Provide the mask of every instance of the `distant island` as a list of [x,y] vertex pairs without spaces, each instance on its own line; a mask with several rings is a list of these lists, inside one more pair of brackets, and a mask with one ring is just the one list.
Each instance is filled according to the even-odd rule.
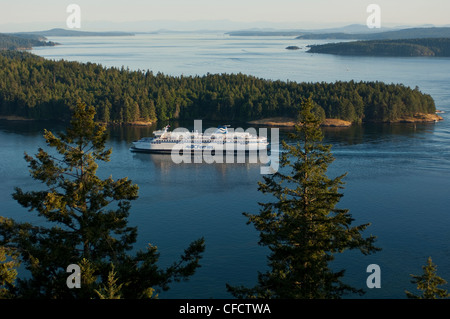
[[[396,30],[361,32],[364,28],[359,25],[355,25],[342,28],[323,30],[327,32],[298,30],[274,31],[263,30],[235,31],[227,33],[232,36],[295,36],[295,40],[358,40],[358,41],[331,43],[319,45],[309,45],[310,49],[306,52],[313,53],[324,53],[340,55],[345,55],[390,56],[427,56],[446,57],[450,56],[450,27],[433,27],[407,28]],[[298,46],[292,45],[284,48],[290,50],[296,50]],[[360,32],[350,32],[350,30],[356,30]]]
[[297,46],[289,46],[285,48],[288,50],[298,50],[301,48]]
[[85,63],[61,60],[48,60],[25,51],[0,50],[0,117],[6,118],[67,121],[70,117],[70,110],[79,100],[96,107],[96,121],[112,124],[134,124],[153,123],[157,121],[201,119],[219,121],[261,122],[276,118],[296,118],[302,99],[312,96],[315,105],[314,112],[323,122],[335,125],[344,123],[335,120],[347,121],[351,123],[374,122],[397,122],[403,119],[420,122],[429,121],[429,117],[438,120],[434,99],[428,94],[423,93],[417,88],[412,88],[399,84],[387,84],[380,82],[371,82],[339,81],[332,83],[302,83],[268,80],[242,74],[208,74],[201,76],[171,76],[149,71],[134,71],[124,68],[107,68],[95,63]]
[[309,53],[320,53],[340,55],[367,56],[386,56],[409,57],[427,56],[432,57],[450,57],[450,38],[423,38],[421,39],[410,39],[388,40],[353,41],[351,42],[331,43],[319,45],[310,45]]

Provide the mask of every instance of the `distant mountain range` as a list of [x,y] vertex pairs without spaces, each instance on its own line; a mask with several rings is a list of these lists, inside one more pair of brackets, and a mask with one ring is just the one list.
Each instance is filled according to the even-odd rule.
[[114,31],[106,32],[98,32],[86,31],[70,30],[58,28],[50,29],[51,30],[41,31],[22,32],[10,33],[0,33],[0,50],[13,50],[30,49],[34,47],[45,46],[53,46],[58,44],[51,41],[47,41],[47,37],[65,37],[88,36],[133,36],[134,33]]
[[51,30],[42,31],[24,32],[12,33],[12,35],[20,36],[20,35],[24,36],[29,35],[35,35],[44,37],[53,36],[59,36],[63,37],[68,36],[131,36],[135,35],[134,33],[117,31],[103,31],[105,32],[88,31],[70,30],[59,28],[49,29]]
[[313,30],[245,30],[228,32],[227,34],[231,36],[294,36],[298,39],[319,40],[329,39],[352,40],[387,40],[402,39],[425,38],[445,38],[450,37],[450,26],[440,27],[427,26],[410,28],[411,27],[405,27],[400,29],[396,28],[369,29],[366,25],[350,25],[345,27]]
[[391,40],[406,39],[429,38],[450,38],[450,27],[433,27],[429,28],[411,28],[372,33],[324,33],[308,33],[297,36],[296,39],[330,39],[353,40]]
[[[228,35],[233,36],[289,36],[298,39],[330,39],[353,40],[384,40],[422,38],[443,38],[450,37],[450,26],[440,27],[435,27],[431,26],[392,28],[370,29],[365,25],[354,24],[336,28],[301,30],[287,29],[248,29],[239,31],[223,32]],[[135,32],[113,31],[86,31],[58,28],[54,28],[49,30],[37,31],[6,33],[9,35],[23,37],[31,39],[38,39],[43,40],[47,37],[62,37],[85,36],[133,36],[139,33],[164,33],[183,32],[179,31],[166,29],[161,29],[157,31],[147,32],[143,31]],[[199,30],[200,31],[207,32],[207,30]]]
[[381,31],[386,31],[395,30],[393,28],[369,29],[366,25],[356,24],[347,25],[347,26],[331,28],[309,29],[265,29],[257,28],[241,30],[233,31],[225,33],[231,36],[297,36],[313,34],[333,34],[337,33],[342,34],[374,33],[378,33]]

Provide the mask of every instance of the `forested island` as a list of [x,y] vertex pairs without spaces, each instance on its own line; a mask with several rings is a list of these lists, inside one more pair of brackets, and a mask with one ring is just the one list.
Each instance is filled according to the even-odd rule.
[[302,99],[311,96],[316,106],[314,111],[323,119],[338,119],[358,123],[370,121],[379,122],[394,122],[406,117],[413,118],[420,114],[435,114],[436,110],[434,101],[430,95],[422,93],[418,88],[412,88],[399,84],[387,84],[380,82],[362,82],[300,83],[288,81],[273,81],[242,74],[207,74],[203,76],[173,76],[142,70],[132,71],[126,68],[106,68],[99,64],[48,60],[28,52],[0,50],[0,115],[21,117],[31,119],[44,119],[69,120],[70,110],[78,100],[96,107],[96,120],[107,123],[126,123],[202,119],[226,121],[249,121],[277,117],[295,118],[298,113]]
[[49,41],[44,37],[38,35],[24,34],[13,34],[15,35],[0,33],[0,50],[16,50],[31,49],[32,47],[43,46],[53,46],[57,44],[55,42]]
[[358,41],[335,43],[330,43],[319,45],[310,45],[309,53],[321,53],[341,55],[370,56],[398,56],[405,57],[422,56],[445,57],[450,57],[450,38],[422,38],[420,39],[379,40]]

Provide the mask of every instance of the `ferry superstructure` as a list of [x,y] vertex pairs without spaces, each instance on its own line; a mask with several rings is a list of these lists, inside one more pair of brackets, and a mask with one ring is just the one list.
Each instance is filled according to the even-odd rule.
[[262,136],[258,136],[247,131],[239,130],[229,132],[228,126],[224,125],[217,128],[214,132],[210,134],[199,132],[190,132],[187,130],[181,130],[169,131],[169,124],[161,130],[153,131],[153,137],[145,137],[132,143],[131,151],[147,152],[152,153],[170,153],[173,151],[193,152],[198,151],[209,151],[213,153],[222,152],[237,152],[241,151],[246,152],[267,150],[268,146],[268,142],[267,137]]

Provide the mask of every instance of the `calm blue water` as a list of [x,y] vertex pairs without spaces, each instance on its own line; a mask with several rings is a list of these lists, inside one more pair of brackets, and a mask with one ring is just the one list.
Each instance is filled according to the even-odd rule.
[[[64,45],[52,48],[40,48],[32,51],[46,58],[96,62],[106,66],[126,67],[175,75],[240,72],[265,78],[296,81],[375,80],[415,86],[432,95],[445,120],[436,124],[366,125],[343,129],[325,129],[325,142],[331,143],[336,159],[329,171],[330,177],[348,172],[340,207],[349,209],[355,219],[354,224],[371,223],[367,233],[376,235],[381,252],[366,257],[354,251],[338,256],[334,267],[347,269],[345,282],[366,290],[365,298],[405,298],[404,289],[415,289],[410,283],[410,274],[420,274],[429,255],[438,266],[438,274],[450,281],[450,195],[450,120],[448,116],[450,109],[450,59],[426,58],[356,58],[306,54],[305,50],[291,51],[283,49],[289,45],[303,46],[314,43],[279,37],[230,37],[219,34],[157,34],[123,38],[50,38]],[[139,237],[136,248],[143,249],[148,242],[158,246],[161,253],[161,266],[171,264],[193,240],[203,236],[206,241],[206,251],[201,262],[202,266],[189,282],[174,284],[168,292],[160,293],[160,298],[229,298],[225,288],[225,283],[249,286],[255,284],[258,271],[264,271],[266,250],[257,245],[258,235],[241,212],[258,212],[258,201],[271,200],[257,192],[257,182],[262,180],[259,164],[173,164],[168,156],[130,153],[130,141],[150,134],[155,127],[110,127],[109,145],[113,148],[112,161],[100,166],[99,175],[117,178],[127,176],[140,186],[140,198],[133,203],[129,224],[138,226]],[[38,187],[29,176],[23,152],[36,153],[38,148],[45,146],[42,136],[43,129],[63,129],[55,123],[0,121],[0,162],[2,215],[38,223],[42,221],[19,206],[10,196],[15,186],[31,189]],[[381,267],[381,289],[366,288],[366,267],[373,262]]]

